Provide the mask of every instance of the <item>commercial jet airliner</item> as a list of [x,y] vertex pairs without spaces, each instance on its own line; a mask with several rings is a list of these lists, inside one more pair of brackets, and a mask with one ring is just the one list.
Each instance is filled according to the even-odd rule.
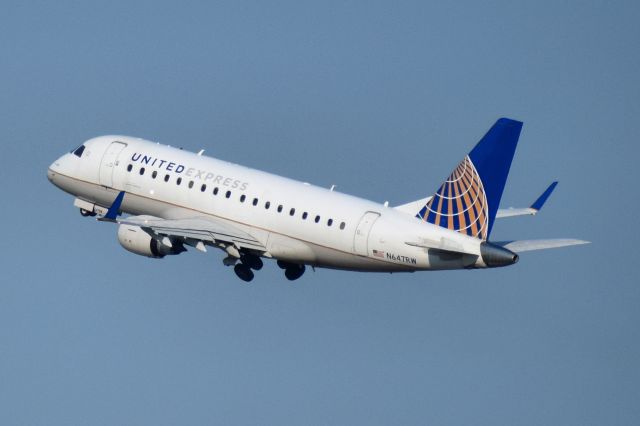
[[128,251],[152,258],[181,254],[188,246],[205,253],[210,247],[225,251],[224,265],[232,266],[239,279],[250,282],[263,266],[263,259],[275,259],[289,281],[301,278],[307,266],[355,271],[396,272],[504,267],[516,263],[520,252],[588,243],[580,240],[564,239],[496,242],[489,240],[496,218],[537,214],[555,187],[556,181],[528,208],[498,209],[522,126],[522,122],[504,118],[497,121],[432,196],[394,207],[345,194],[212,158],[137,138],[122,136],[94,137],[52,163],[48,170],[48,179],[56,186],[75,197],[74,204],[83,216],[97,216],[99,221],[117,223],[119,243]]

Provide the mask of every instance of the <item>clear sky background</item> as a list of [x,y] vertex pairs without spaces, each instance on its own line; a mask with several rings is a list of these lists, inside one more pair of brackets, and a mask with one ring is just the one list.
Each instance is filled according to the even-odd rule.
[[[473,425],[631,425],[640,423],[640,298],[638,264],[638,125],[640,114],[640,12],[637,2],[372,2],[2,2],[0,16],[0,102],[2,218],[0,305],[0,425],[342,424]],[[247,286],[222,264],[222,252],[193,253],[157,260],[134,256],[118,246],[115,226],[80,217],[71,198],[46,180],[46,167],[63,153],[96,135],[118,133],[143,137],[310,182],[393,205],[430,195],[498,117],[521,119],[525,124],[501,207],[529,205],[553,179],[561,183],[538,217],[505,219],[495,224],[493,239],[572,237],[592,240],[592,245],[522,255],[517,266],[493,270],[381,275],[318,270],[291,284],[271,262]]]

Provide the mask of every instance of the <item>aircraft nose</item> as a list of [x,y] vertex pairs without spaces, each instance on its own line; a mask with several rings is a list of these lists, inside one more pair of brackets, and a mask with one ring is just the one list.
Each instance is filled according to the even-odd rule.
[[53,164],[48,168],[47,173],[47,177],[50,182],[53,182],[53,180],[56,174],[52,168],[55,165]]
[[61,165],[61,161],[62,157],[60,157],[52,163],[51,164],[48,168],[47,173],[47,177],[49,181],[53,183],[57,173],[59,172]]

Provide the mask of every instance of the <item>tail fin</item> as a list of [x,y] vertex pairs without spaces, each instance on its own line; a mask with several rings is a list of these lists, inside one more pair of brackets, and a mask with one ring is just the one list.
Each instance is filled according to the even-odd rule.
[[491,128],[474,148],[462,161],[416,216],[424,221],[476,237],[486,241],[490,234],[509,171],[523,123],[506,118],[501,118]]

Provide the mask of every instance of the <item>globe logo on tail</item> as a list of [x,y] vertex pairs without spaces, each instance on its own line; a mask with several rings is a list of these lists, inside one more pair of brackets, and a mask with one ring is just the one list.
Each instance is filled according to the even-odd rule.
[[487,197],[480,177],[469,156],[466,156],[420,212],[418,216],[424,221],[485,240],[488,235],[489,219]]

